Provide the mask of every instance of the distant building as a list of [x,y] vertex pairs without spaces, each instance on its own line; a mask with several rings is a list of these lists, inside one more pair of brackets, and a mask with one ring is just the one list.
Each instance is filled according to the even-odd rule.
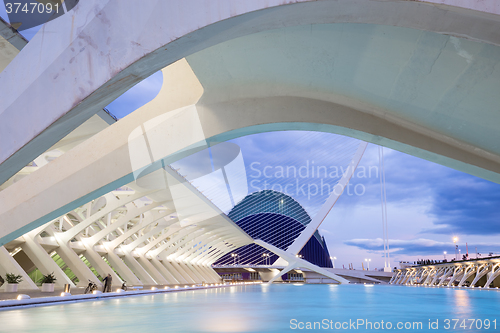
[[405,261],[400,261],[399,263],[400,269],[403,269],[408,268],[414,266],[414,263],[413,262]]
[[[281,249],[286,250],[300,234],[310,222],[311,218],[302,206],[290,196],[273,190],[262,190],[248,195],[231,210],[228,215],[233,221],[254,239],[260,239]],[[251,265],[272,264],[277,260],[278,256],[255,244],[251,244],[239,248],[232,252],[220,258],[214,265],[226,265],[236,263],[242,265]],[[317,230],[298,255],[312,263],[321,267],[333,267],[325,240]]]

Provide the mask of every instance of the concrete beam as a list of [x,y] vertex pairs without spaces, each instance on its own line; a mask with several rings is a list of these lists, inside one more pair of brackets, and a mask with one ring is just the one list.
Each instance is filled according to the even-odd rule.
[[[15,59],[0,75],[0,90],[5,98],[0,99],[0,184],[5,181],[72,130],[103,108],[128,89],[158,70],[188,55],[225,41],[261,31],[286,26],[347,22],[399,26],[442,33],[500,45],[500,23],[496,15],[468,10],[447,5],[438,5],[417,1],[338,0],[334,1],[291,0],[258,0],[239,2],[228,0],[207,1],[185,0],[180,7],[176,1],[92,0],[80,2],[70,13],[47,23]],[[464,7],[487,10],[477,4]]]

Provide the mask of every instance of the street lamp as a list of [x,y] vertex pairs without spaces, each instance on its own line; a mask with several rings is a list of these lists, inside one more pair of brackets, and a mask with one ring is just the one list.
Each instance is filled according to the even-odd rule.
[[444,252],[444,260],[446,260],[446,256],[447,252],[445,250]]
[[263,253],[262,256],[263,258],[263,262],[264,260],[266,264],[268,264],[268,260],[270,255],[267,253]]
[[238,254],[234,253],[230,255],[233,257],[234,261],[234,265],[236,265],[236,261],[238,256]]
[[371,260],[372,259],[365,259],[365,262],[367,262],[367,267],[368,269],[366,270],[369,270],[369,264]]
[[332,261],[332,265],[334,269],[335,267],[335,259],[337,259],[337,257],[330,257],[330,260]]
[[458,243],[458,237],[454,237],[453,240],[454,245],[455,243],[455,260],[458,260],[458,246],[457,241]]

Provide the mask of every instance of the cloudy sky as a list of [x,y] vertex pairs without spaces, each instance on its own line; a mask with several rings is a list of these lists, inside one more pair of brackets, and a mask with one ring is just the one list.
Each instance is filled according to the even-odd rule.
[[[498,238],[500,234],[500,185],[415,157],[384,147],[388,219],[388,232],[390,241],[391,263],[393,267],[401,260],[413,261],[420,258],[443,259],[446,250],[448,260],[454,257],[455,250],[452,239],[456,235],[461,253],[465,253],[467,243],[470,256],[475,257],[476,248],[480,254],[500,253]],[[354,177],[351,181],[351,196],[344,192],[329,215],[320,228],[320,233],[325,236],[331,255],[337,257],[336,268],[352,263],[359,268],[364,259],[371,258],[370,268],[381,268],[384,264],[382,253],[383,247],[382,239],[383,235],[380,196],[380,180],[374,171],[371,176]],[[330,143],[339,142],[334,134],[302,132],[276,132],[259,134],[231,140],[240,146],[247,171],[249,193],[255,190],[250,184],[256,168],[262,170],[265,166],[294,165],[298,168],[308,161],[315,161],[317,165],[336,165],[335,150]],[[161,75],[157,73],[133,88],[109,106],[110,111],[121,117],[155,97],[162,83]],[[378,146],[369,144],[357,170],[379,167]],[[307,206],[308,200],[298,201],[315,214],[315,209]],[[326,197],[310,200],[313,206]],[[358,183],[357,191],[363,195],[356,195],[353,190]],[[254,162],[259,162],[253,170],[250,165]],[[342,142],[347,145],[352,138]]]
[[[442,259],[444,250],[450,260],[455,252],[452,237],[458,237],[461,253],[465,253],[467,242],[469,252],[474,258],[476,249],[482,254],[490,252],[499,253],[500,219],[500,188],[497,184],[399,152],[384,148],[387,195],[388,231],[390,242],[391,266],[396,266],[398,261],[422,258]],[[382,222],[380,196],[380,185],[378,175],[373,174],[369,177],[354,177],[351,181],[351,190],[357,185],[359,195],[344,193],[320,228],[320,233],[325,236],[331,255],[338,257],[335,263],[338,268],[352,263],[359,268],[366,257],[371,259],[371,268],[383,268]],[[256,172],[249,167],[252,162],[259,162],[258,169],[265,166],[290,165],[302,166],[308,161],[314,161],[319,165],[331,166],[341,162],[335,153],[335,143],[349,144],[350,139],[340,140],[334,134],[302,132],[277,132],[260,134],[236,139],[232,141],[240,146],[249,179]],[[161,73],[156,73],[130,90],[107,107],[111,112],[121,118],[153,99],[159,91],[162,83]],[[378,146],[369,144],[359,166],[366,169],[378,166]],[[325,197],[318,196],[309,200],[295,196],[313,215]],[[39,27],[22,32],[30,40]],[[8,21],[4,7],[0,5],[0,16]],[[255,190],[249,185],[249,192]],[[288,156],[286,160],[280,158]]]

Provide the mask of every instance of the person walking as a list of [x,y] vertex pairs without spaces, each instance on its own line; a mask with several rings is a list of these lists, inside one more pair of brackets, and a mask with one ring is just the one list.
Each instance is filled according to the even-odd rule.
[[112,278],[110,274],[108,274],[103,280],[105,284],[104,285],[103,292],[111,292]]

